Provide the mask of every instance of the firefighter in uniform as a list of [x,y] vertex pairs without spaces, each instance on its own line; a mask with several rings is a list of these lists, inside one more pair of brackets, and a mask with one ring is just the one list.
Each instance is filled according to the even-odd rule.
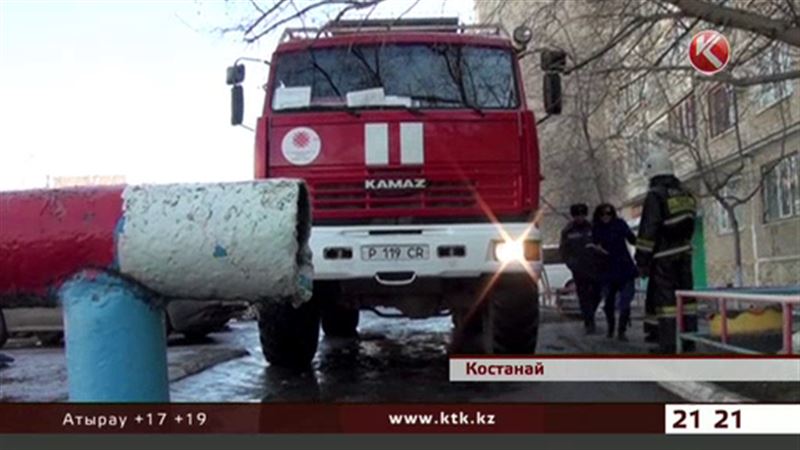
[[[676,290],[687,290],[693,288],[691,243],[696,217],[696,199],[681,184],[674,174],[673,166],[668,154],[663,151],[656,151],[648,157],[645,163],[645,175],[649,181],[649,189],[644,202],[636,245],[635,259],[641,275],[649,278],[646,297],[645,333],[649,335],[649,341],[658,341],[660,353],[674,353],[676,349]],[[687,302],[684,308],[684,331],[693,331],[697,329],[696,304]],[[691,350],[692,345],[686,345],[687,349]]]

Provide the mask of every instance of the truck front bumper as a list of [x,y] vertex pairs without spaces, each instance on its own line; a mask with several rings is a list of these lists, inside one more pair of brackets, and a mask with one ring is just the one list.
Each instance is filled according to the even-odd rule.
[[[313,226],[310,243],[313,254],[315,279],[323,280],[375,279],[380,281],[381,274],[408,274],[408,278],[471,278],[502,271],[514,273],[541,273],[541,257],[537,256],[530,260],[502,263],[495,258],[495,244],[509,240],[524,241],[536,247],[535,255],[540,255],[541,234],[538,228],[528,223],[504,223],[498,225],[488,223],[484,224],[456,224],[361,226]],[[422,245],[427,249],[423,258],[418,251],[415,259],[391,259],[375,260],[367,258],[367,250],[386,246],[418,250]]]

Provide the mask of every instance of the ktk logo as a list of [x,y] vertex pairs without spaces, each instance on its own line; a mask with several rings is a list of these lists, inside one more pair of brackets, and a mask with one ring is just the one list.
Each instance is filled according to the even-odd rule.
[[730,45],[727,39],[721,33],[711,30],[707,30],[699,33],[694,36],[689,47],[689,59],[693,68],[704,75],[712,75],[724,70],[730,59]]

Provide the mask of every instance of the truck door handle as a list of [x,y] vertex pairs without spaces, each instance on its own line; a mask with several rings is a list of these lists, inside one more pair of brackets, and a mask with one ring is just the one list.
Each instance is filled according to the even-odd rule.
[[386,286],[406,286],[412,284],[416,279],[416,272],[409,272],[410,276],[406,278],[402,279],[386,279],[382,277],[380,273],[375,274],[374,279],[380,284]]

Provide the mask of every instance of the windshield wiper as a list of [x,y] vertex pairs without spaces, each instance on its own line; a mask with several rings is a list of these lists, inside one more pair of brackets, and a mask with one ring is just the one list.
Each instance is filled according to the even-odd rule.
[[274,112],[280,113],[287,112],[308,112],[331,111],[343,111],[348,113],[356,117],[360,117],[360,112],[355,108],[346,106],[328,105],[312,105],[308,106],[284,108],[274,110]]
[[413,100],[419,100],[428,102],[454,104],[460,105],[465,107],[475,112],[481,116],[485,116],[485,112],[480,108],[467,102],[463,102],[459,99],[449,98],[437,96],[425,95],[414,95],[409,97]]
[[372,105],[363,107],[369,109],[402,109],[416,115],[422,115],[425,113],[418,107],[402,104],[397,103],[397,104]]
[[424,115],[424,112],[418,107],[411,106],[405,105],[391,105],[394,106],[399,106],[409,112],[415,115]]
[[355,117],[360,117],[361,113],[356,108],[348,106],[344,106],[344,107],[340,109],[354,116]]
[[485,112],[479,107],[468,102],[466,102],[465,105],[466,106],[470,109],[475,112],[482,117],[485,116]]

